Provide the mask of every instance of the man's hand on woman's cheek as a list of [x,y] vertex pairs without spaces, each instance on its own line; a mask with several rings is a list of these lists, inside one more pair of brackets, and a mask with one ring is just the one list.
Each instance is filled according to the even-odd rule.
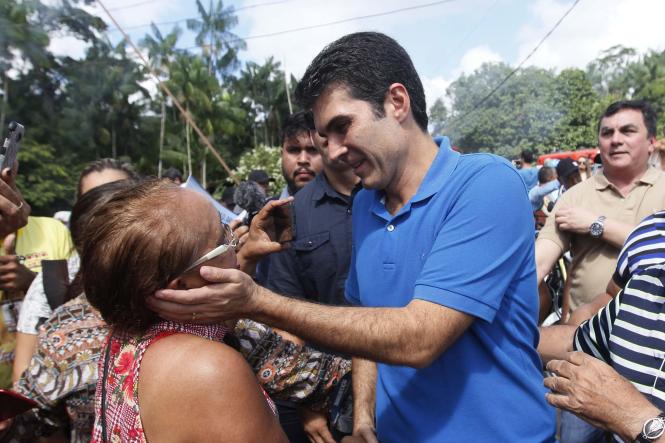
[[258,288],[250,276],[236,269],[224,269],[205,266],[201,268],[201,276],[211,284],[199,288],[184,290],[163,289],[156,292],[153,296],[149,297],[147,303],[150,308],[164,318],[175,321],[201,323],[217,323],[225,320],[242,318],[255,311]]

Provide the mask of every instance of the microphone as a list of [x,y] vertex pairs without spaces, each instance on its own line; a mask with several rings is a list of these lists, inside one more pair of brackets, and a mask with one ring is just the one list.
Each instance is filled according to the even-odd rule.
[[234,200],[237,205],[246,211],[247,215],[244,220],[247,225],[251,224],[252,219],[266,203],[267,197],[262,187],[252,181],[242,181],[236,188],[234,195]]

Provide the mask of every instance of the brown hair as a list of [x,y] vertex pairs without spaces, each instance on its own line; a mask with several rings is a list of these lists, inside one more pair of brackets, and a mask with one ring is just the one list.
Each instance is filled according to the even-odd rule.
[[[112,198],[114,194],[130,188],[136,185],[135,180],[121,180],[112,182],[96,187],[78,198],[72,210],[70,221],[70,227],[71,235],[75,250],[80,255],[82,252],[82,246],[84,235],[84,231],[95,211],[104,205]],[[65,297],[65,302],[81,294],[83,291],[82,272],[79,270],[70,284]]]
[[179,196],[186,191],[169,181],[152,179],[114,195],[103,207],[96,211],[85,229],[81,259],[84,290],[88,299],[110,326],[132,333],[141,333],[156,319],[156,315],[148,309],[145,303],[147,297],[166,287],[169,282],[177,277],[202,253],[201,234],[188,225],[186,217],[178,217]]
[[94,172],[101,172],[105,170],[115,170],[123,172],[127,175],[127,179],[136,181],[140,179],[139,175],[133,168],[131,164],[123,161],[112,158],[105,158],[93,161],[86,166],[81,172],[79,176],[77,192],[77,197],[81,195],[81,183],[84,177]]

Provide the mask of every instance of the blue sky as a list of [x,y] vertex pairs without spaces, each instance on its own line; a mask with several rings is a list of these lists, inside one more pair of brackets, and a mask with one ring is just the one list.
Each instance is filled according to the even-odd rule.
[[[325,44],[349,32],[372,30],[386,33],[397,39],[410,54],[423,80],[429,102],[444,94],[448,85],[463,72],[470,73],[484,62],[500,60],[514,65],[523,59],[572,4],[573,0],[452,0],[448,2],[387,15],[265,38],[247,40],[247,50],[240,53],[241,59],[262,62],[270,55],[283,62],[286,69],[297,77],[303,73],[308,63]],[[617,43],[634,47],[641,51],[665,49],[662,21],[665,16],[665,0],[582,0],[527,64],[560,70],[567,67],[583,67],[603,50]],[[433,3],[433,0],[372,0],[368,1],[340,0],[234,0],[226,3],[245,9],[238,11],[239,24],[235,31],[237,35],[244,37],[302,27]],[[197,15],[195,0],[103,0],[123,27],[183,19]],[[78,56],[84,52],[82,46],[69,37],[53,39],[52,46],[55,52]],[[179,25],[185,30],[179,46],[188,47],[193,46],[193,35],[187,31],[184,22]],[[131,37],[137,42],[149,28],[130,30]],[[94,5],[90,9],[108,21],[99,7]],[[109,35],[115,42],[119,37],[119,33],[110,31]],[[173,25],[159,26],[163,32],[168,32]]]

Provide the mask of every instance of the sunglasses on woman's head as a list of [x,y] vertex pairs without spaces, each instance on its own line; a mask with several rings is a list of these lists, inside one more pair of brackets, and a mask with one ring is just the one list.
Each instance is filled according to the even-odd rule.
[[200,265],[219,256],[236,247],[238,243],[238,240],[233,231],[228,225],[220,220],[222,228],[222,234],[218,246],[197,260],[184,271],[183,274],[190,271]]

